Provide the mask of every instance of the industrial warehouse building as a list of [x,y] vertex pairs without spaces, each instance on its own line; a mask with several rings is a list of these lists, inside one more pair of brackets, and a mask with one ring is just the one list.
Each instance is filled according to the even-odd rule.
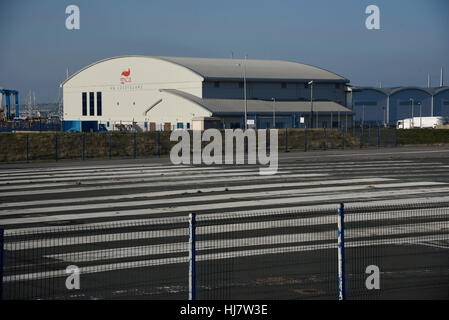
[[[347,86],[349,80],[336,74],[316,67],[289,61],[192,58],[136,56],[122,56],[103,60],[86,67],[73,75],[61,84],[63,91],[63,126],[66,131],[114,130],[133,129],[146,131],[151,130],[172,130],[176,128],[192,129],[194,121],[207,121],[211,120],[222,128],[244,128],[244,111],[246,104],[248,122],[252,128],[278,128],[311,126],[310,117],[313,106],[313,127],[348,127],[353,123],[352,112],[347,106]],[[313,80],[312,88],[308,83]]]
[[440,116],[449,117],[449,86],[443,86],[441,80],[441,86],[434,88],[406,87],[385,88],[365,87],[351,87],[352,94],[348,99],[350,107],[355,113],[354,120],[357,123],[395,124],[398,120],[415,117],[421,117]]

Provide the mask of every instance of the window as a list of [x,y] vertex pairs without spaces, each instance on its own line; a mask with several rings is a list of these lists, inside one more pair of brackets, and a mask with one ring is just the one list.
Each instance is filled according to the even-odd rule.
[[220,82],[219,81],[215,81],[214,83],[214,87],[217,88],[220,86]]
[[283,89],[287,88],[287,83],[283,82],[282,84],[281,82],[281,88]]
[[101,92],[97,92],[97,116],[101,116],[102,114],[102,94]]
[[190,123],[186,123],[186,128],[189,129],[190,129]]
[[244,88],[244,82],[239,82],[239,88]]
[[84,92],[82,94],[82,114],[83,116],[87,116],[87,94],[88,93]]
[[177,124],[177,128],[179,129],[183,129],[183,123],[181,122],[182,123],[178,122]]
[[94,107],[95,100],[94,96],[94,92],[90,92],[89,95],[89,104],[90,116],[94,116],[95,115],[94,110],[95,112]]

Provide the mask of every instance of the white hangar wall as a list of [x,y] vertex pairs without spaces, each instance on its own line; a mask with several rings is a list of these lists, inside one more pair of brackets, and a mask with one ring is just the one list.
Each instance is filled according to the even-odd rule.
[[164,130],[163,127],[165,123],[170,123],[171,129],[175,129],[175,126],[182,123],[183,129],[190,129],[192,125],[191,120],[195,117],[208,117],[213,116],[211,112],[195,103],[173,94],[166,92],[161,92],[162,101],[149,110],[146,116],[149,122],[154,122],[156,126],[156,130]]
[[[133,121],[143,123],[147,117],[145,111],[160,100],[163,94],[159,89],[178,89],[202,98],[202,77],[189,69],[176,64],[152,57],[129,56],[107,59],[93,64],[76,73],[61,85],[63,88],[64,120],[95,121],[106,123]],[[83,105],[82,96],[83,92],[87,93],[87,115],[83,115]],[[90,92],[94,93],[94,111],[92,115],[90,105]],[[101,92],[101,115],[99,115],[97,94]],[[129,69],[129,75],[124,77],[123,72],[127,73]]]

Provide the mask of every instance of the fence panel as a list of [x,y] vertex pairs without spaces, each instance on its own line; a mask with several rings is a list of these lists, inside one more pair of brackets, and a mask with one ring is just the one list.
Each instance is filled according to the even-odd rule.
[[[83,225],[44,227],[28,231],[5,230],[4,255],[3,299],[9,299],[144,299],[187,299],[187,218],[166,218],[137,220],[130,222],[95,223]],[[65,272],[72,266],[79,268],[79,289],[75,289],[77,282],[73,276],[75,272]]]
[[52,132],[42,132],[40,133],[29,133],[29,157],[30,161],[37,160],[48,160],[55,161],[55,134]]
[[58,159],[82,159],[83,145],[83,133],[78,133],[72,132],[74,133],[58,133]]
[[337,275],[336,271],[337,253],[337,236],[335,211],[321,211],[317,210],[303,211],[284,211],[273,209],[274,210],[218,215],[197,215],[197,299],[335,299],[337,295]]
[[1,145],[0,162],[26,161],[26,135],[17,135],[13,133],[0,133],[2,136],[3,143]]
[[108,158],[108,134],[104,133],[85,133],[85,155],[86,159],[103,158]]
[[[449,207],[443,204],[421,203],[412,205],[382,206],[366,208],[359,207],[348,204],[345,209],[345,232],[347,295],[349,299],[449,299]],[[374,279],[377,267],[379,272],[379,282]],[[374,286],[379,283],[379,289]]]

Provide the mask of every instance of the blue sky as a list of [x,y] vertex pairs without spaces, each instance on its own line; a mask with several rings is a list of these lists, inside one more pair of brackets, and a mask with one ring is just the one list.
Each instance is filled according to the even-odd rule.
[[[439,72],[441,65],[445,68],[446,79],[449,80],[449,0],[288,0],[280,1],[252,0],[228,1],[205,0],[145,0],[116,1],[112,0],[1,0],[0,29],[2,36],[0,44],[0,86],[19,90],[23,102],[29,90],[35,90],[37,102],[56,102],[59,83],[64,80],[67,66],[72,73],[93,62],[107,57],[130,54],[208,57],[229,57],[232,50],[235,57],[243,57],[246,52],[251,59],[285,59],[318,66],[347,77],[353,85],[374,86],[381,79],[384,86],[414,85],[423,86],[427,85],[427,71],[432,73],[432,85],[437,86],[439,82]],[[65,7],[74,3],[80,7],[81,30],[66,30],[65,25]],[[381,30],[366,30],[365,25],[365,8],[372,3],[380,8]]]

